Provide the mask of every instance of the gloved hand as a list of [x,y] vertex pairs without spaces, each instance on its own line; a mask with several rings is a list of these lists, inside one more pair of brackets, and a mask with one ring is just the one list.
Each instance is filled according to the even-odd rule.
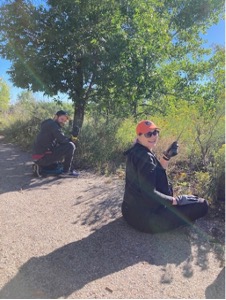
[[70,138],[73,143],[75,143],[78,139],[79,131],[80,133],[80,128],[77,126],[75,126],[72,131],[71,134],[71,138]]
[[206,200],[205,199],[197,197],[199,196],[189,195],[181,195],[176,197],[177,205],[186,205],[196,203],[202,203]]
[[169,146],[167,150],[163,152],[164,156],[162,157],[166,160],[170,160],[170,158],[177,155],[178,154],[178,150],[179,146],[177,141],[174,142]]
[[74,144],[78,139],[78,137],[76,137],[72,135],[71,135],[70,139]]

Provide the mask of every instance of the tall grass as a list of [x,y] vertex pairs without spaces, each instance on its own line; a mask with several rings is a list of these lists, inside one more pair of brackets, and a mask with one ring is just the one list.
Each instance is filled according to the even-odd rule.
[[[202,196],[217,200],[219,191],[224,189],[224,184],[223,179],[225,160],[224,162],[225,149],[222,145],[224,144],[224,118],[220,116],[218,124],[214,119],[209,119],[207,123],[200,117],[195,109],[186,105],[174,109],[166,116],[157,115],[140,117],[154,121],[161,129],[159,141],[155,151],[158,157],[182,132],[179,142],[179,154],[170,161],[170,166],[168,171],[170,179],[174,184],[176,192],[192,193],[196,190]],[[124,119],[120,119],[113,117],[107,120],[100,118],[99,119],[88,116],[85,120],[77,142],[74,163],[77,168],[88,169],[92,169],[98,172],[106,174],[114,173],[125,169],[125,157],[122,153],[132,146],[136,137],[135,130],[136,124],[133,118]],[[23,114],[18,114],[18,110],[9,112],[7,117],[5,114],[0,121],[3,123],[2,130],[7,140],[20,146],[26,150],[31,151],[34,139],[38,132],[42,121],[47,118],[51,118],[58,109],[62,109],[63,107],[40,104],[36,103],[34,108],[26,115],[22,109]],[[69,135],[70,127],[65,127],[65,133]]]

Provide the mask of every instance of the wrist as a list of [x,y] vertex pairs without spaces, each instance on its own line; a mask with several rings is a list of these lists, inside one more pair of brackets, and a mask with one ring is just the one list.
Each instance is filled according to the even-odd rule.
[[167,161],[171,160],[169,159],[171,158],[168,158],[164,153],[162,157],[162,158]]
[[74,136],[71,136],[70,140],[74,143],[78,140],[78,138]]
[[172,204],[173,205],[177,205],[177,201],[176,198],[173,197]]

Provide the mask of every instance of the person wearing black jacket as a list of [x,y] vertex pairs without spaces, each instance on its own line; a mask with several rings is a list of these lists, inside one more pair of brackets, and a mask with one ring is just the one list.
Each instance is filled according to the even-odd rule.
[[63,171],[61,175],[63,177],[71,177],[79,175],[77,172],[71,170],[71,166],[75,149],[75,144],[67,137],[62,133],[62,128],[68,120],[69,117],[66,111],[60,110],[55,115],[53,119],[49,119],[45,120],[41,123],[41,129],[36,138],[33,147],[33,153],[32,158],[37,166],[42,167],[46,167],[51,165],[59,161],[63,160]]
[[208,210],[208,204],[206,200],[192,195],[182,195],[174,197],[172,188],[168,182],[166,171],[170,158],[178,154],[178,145],[175,141],[165,152],[159,161],[153,151],[153,149],[158,141],[159,129],[152,121],[147,120],[143,120],[136,126],[137,139],[134,145],[124,153],[127,157],[126,166],[126,173],[124,199],[122,205],[122,215],[129,225],[143,232],[152,233],[164,232],[178,227],[182,225],[191,224],[197,219],[207,214]]

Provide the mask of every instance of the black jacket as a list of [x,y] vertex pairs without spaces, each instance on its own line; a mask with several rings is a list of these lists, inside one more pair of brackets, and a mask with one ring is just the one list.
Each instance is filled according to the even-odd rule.
[[41,129],[35,140],[33,148],[33,154],[43,154],[47,152],[48,151],[52,151],[54,147],[58,144],[64,144],[69,142],[70,141],[63,133],[60,124],[52,119],[47,119],[41,123]]
[[154,154],[141,144],[137,143],[130,149],[123,154],[127,155],[126,170],[126,181],[125,186],[124,201],[128,204],[130,208],[134,208],[134,210],[148,210],[154,212],[160,208],[164,206],[171,206],[173,198],[172,193],[169,186],[167,176],[165,171],[158,160]]

